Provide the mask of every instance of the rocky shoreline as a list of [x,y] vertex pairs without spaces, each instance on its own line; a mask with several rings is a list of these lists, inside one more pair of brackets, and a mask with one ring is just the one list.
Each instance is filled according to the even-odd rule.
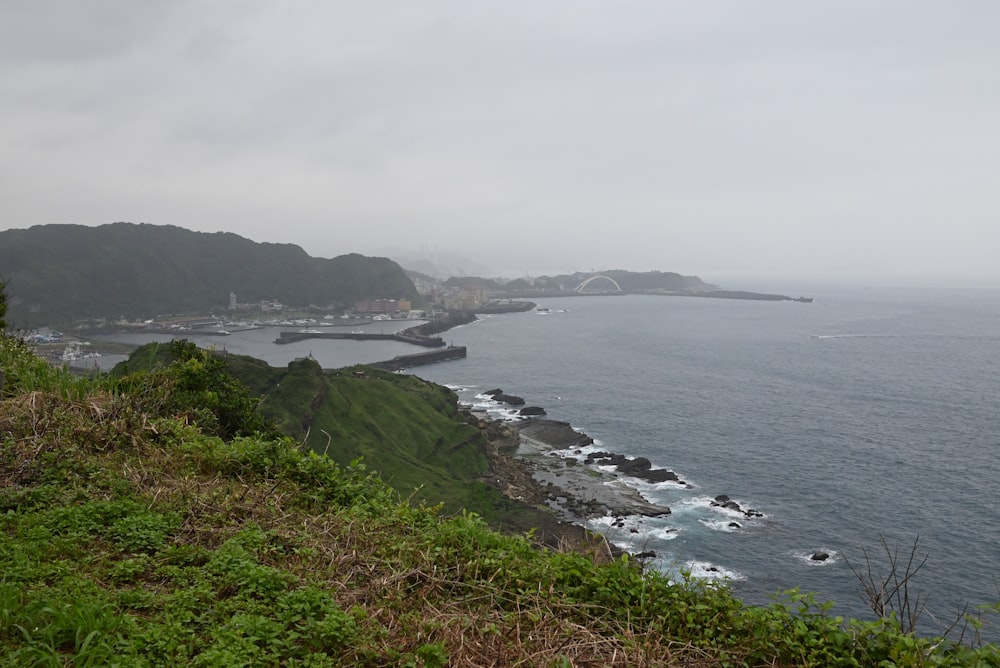
[[[629,516],[666,517],[672,513],[669,507],[651,502],[623,480],[622,476],[641,479],[652,483],[669,482],[682,486],[690,486],[673,471],[653,467],[648,459],[604,451],[582,451],[594,443],[593,439],[565,422],[539,417],[510,421],[495,420],[483,412],[474,412],[471,417],[487,435],[491,473],[486,481],[512,500],[548,510],[553,522],[537,529],[543,534],[561,545],[582,544],[592,551],[597,541],[607,545],[602,558],[612,558],[623,553],[623,549],[583,528],[589,520],[611,517],[611,527],[623,528]],[[749,521],[761,517],[761,513],[751,508],[744,508],[723,493],[714,497],[712,504],[740,513]],[[498,389],[487,393],[497,401],[514,405],[502,399],[510,396]],[[640,558],[657,556],[649,551],[633,555]],[[740,528],[739,522],[733,521],[731,527]]]

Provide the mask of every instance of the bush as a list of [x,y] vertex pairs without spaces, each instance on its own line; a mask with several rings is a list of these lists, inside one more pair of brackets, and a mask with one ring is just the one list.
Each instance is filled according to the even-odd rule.
[[159,366],[150,371],[138,371],[120,378],[115,386],[117,392],[131,397],[140,409],[162,416],[179,416],[196,425],[205,433],[219,436],[227,440],[239,436],[251,436],[259,434],[274,438],[279,436],[276,428],[257,411],[257,401],[245,386],[230,373],[224,360],[214,352],[198,348],[195,344],[186,340],[175,340],[169,343],[167,358],[171,360],[166,366]]

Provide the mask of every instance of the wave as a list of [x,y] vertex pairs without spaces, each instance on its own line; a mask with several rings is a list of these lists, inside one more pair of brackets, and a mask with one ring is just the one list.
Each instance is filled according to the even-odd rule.
[[677,539],[684,532],[681,528],[662,524],[662,520],[635,515],[621,517],[609,516],[592,518],[585,521],[585,526],[590,530],[603,535],[610,541],[622,549],[633,554],[645,553],[649,550],[655,551],[660,548],[663,543]]
[[812,339],[842,339],[865,338],[901,338],[897,335],[885,334],[871,334],[862,333],[858,334],[814,334],[809,337]]
[[751,510],[754,512],[753,519],[762,519],[767,517],[767,515],[756,510],[749,504],[736,499],[730,499],[737,504],[741,510],[738,510],[721,505],[715,498],[707,496],[698,496],[683,500],[682,504],[692,508],[703,509],[726,516],[735,520],[744,520],[748,519],[747,512]]
[[684,565],[684,570],[690,573],[692,577],[700,579],[737,581],[744,580],[745,576],[736,571],[717,566],[711,562],[695,560],[687,560]]
[[[818,548],[804,551],[800,550],[790,553],[794,558],[811,566],[826,566],[841,560],[837,558],[838,551],[827,548]],[[826,558],[814,558],[821,555],[827,555]]]
[[698,522],[703,525],[713,530],[728,533],[736,532],[742,529],[743,525],[738,522],[731,520],[717,520],[699,519]]

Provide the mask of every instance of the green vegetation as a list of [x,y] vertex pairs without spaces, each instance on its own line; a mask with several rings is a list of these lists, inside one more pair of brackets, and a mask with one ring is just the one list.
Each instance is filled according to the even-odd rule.
[[0,266],[17,289],[10,302],[10,317],[20,326],[30,327],[81,318],[150,316],[157,314],[202,312],[227,308],[231,291],[244,303],[275,299],[293,306],[353,306],[358,300],[372,298],[419,299],[412,282],[398,265],[388,259],[349,254],[330,259],[309,257],[301,247],[289,244],[256,243],[232,233],[199,233],[172,226],[117,223],[95,227],[75,225],[48,225],[0,231]]
[[7,330],[7,324],[5,319],[8,308],[6,290],[7,280],[0,280],[0,336]]
[[[809,596],[789,591],[768,607],[745,607],[725,586],[645,572],[626,557],[602,566],[582,554],[541,551],[525,536],[500,535],[472,512],[444,518],[436,506],[409,503],[359,462],[343,465],[288,438],[250,432],[257,423],[245,412],[244,393],[203,354],[179,343],[169,363],[149,370],[123,369],[113,378],[78,379],[47,366],[15,339],[0,338],[0,365],[7,379],[0,397],[0,664],[23,666],[443,666],[447,665],[604,666],[1000,666],[996,647],[972,648],[903,633],[895,617],[868,622],[836,618]],[[390,395],[391,379],[365,370],[365,378],[348,371],[330,376],[327,392],[352,405],[329,413],[359,419],[330,438],[331,447],[376,424],[434,419],[418,416],[418,400],[428,402],[424,412],[447,417],[455,409],[446,391],[418,381],[397,390],[415,398],[399,407],[377,403]],[[325,389],[305,361],[293,365],[277,383],[286,400],[314,399]],[[469,426],[453,413],[454,424],[440,434],[448,448],[464,441]],[[295,423],[314,438],[326,398],[306,425]],[[372,454],[396,427],[385,427],[365,445]],[[235,392],[239,400],[204,401],[214,392]],[[274,410],[276,420],[297,419]]]
[[170,392],[151,394],[169,410],[198,424],[203,430],[225,438],[267,430],[290,437],[303,447],[326,455],[345,467],[358,458],[404,496],[414,501],[441,504],[445,513],[472,511],[497,522],[508,501],[497,491],[477,480],[489,470],[481,432],[460,415],[456,394],[446,388],[414,377],[361,367],[325,371],[312,359],[295,360],[285,369],[276,369],[247,356],[212,354],[187,342],[175,341],[168,345],[148,344],[138,349],[113,372],[126,387],[173,385]]

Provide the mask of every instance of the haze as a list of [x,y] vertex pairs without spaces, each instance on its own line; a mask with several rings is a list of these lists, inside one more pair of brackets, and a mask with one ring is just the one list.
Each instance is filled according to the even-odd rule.
[[142,2],[7,0],[0,6],[0,194],[3,229],[53,223],[145,222],[240,234],[255,240],[294,243],[323,258],[348,252],[415,257],[447,250],[509,274],[612,268],[693,272],[712,282],[730,276],[1000,285],[1000,39],[1000,4],[993,2],[843,2],[537,1],[528,3],[414,2]]

